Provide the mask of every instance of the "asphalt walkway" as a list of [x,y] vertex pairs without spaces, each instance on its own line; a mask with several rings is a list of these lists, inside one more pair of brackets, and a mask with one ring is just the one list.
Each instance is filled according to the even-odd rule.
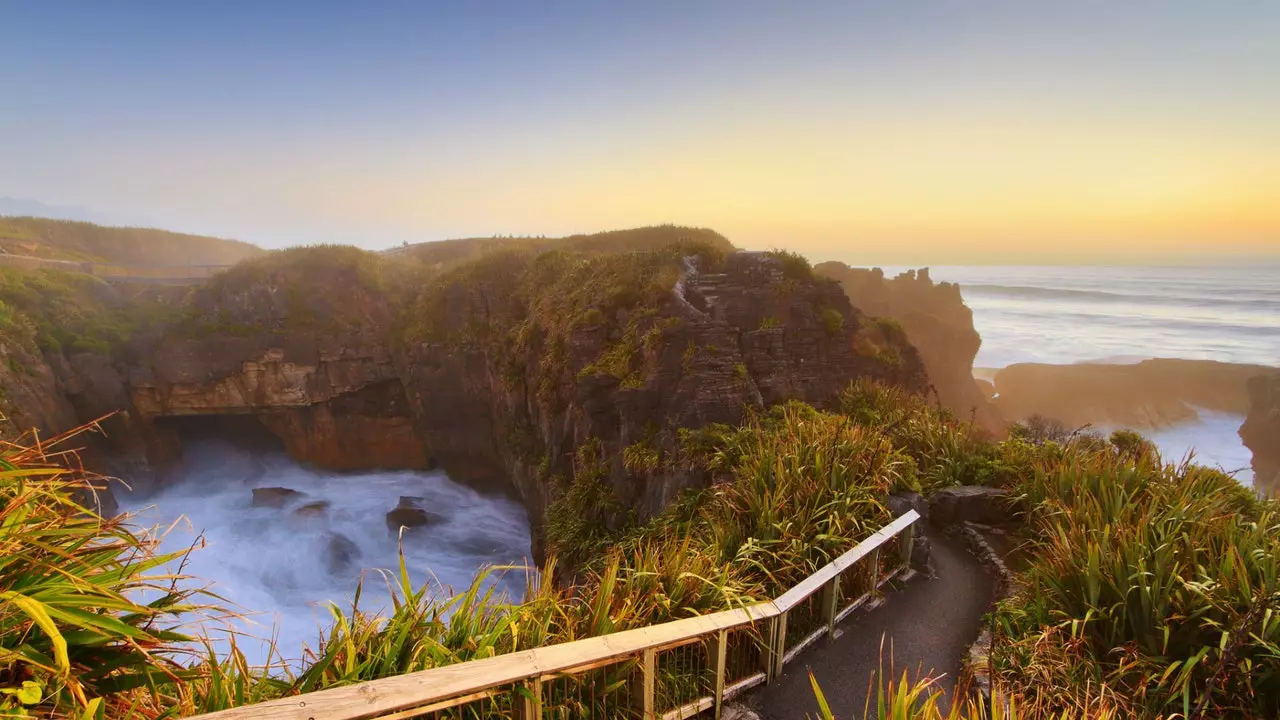
[[887,602],[865,612],[856,612],[839,625],[835,638],[818,642],[785,668],[782,676],[743,699],[763,720],[801,720],[808,716],[819,717],[809,677],[811,668],[838,720],[862,720],[868,706],[874,719],[875,679],[882,657],[887,668],[891,655],[896,678],[906,669],[913,676],[926,673],[942,677],[941,686],[949,695],[960,670],[961,659],[980,632],[982,616],[989,610],[994,597],[994,577],[960,541],[929,528],[936,579],[917,574],[899,590],[886,590]]

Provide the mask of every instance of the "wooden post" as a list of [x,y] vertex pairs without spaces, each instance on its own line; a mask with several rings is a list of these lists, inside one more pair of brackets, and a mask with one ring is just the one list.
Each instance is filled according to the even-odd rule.
[[879,578],[880,548],[876,547],[869,556],[869,566],[870,592],[873,596],[878,592]]
[[834,636],[838,602],[840,575],[838,574],[830,580],[823,590],[822,603],[827,623],[827,634],[829,638]]
[[902,530],[902,562],[905,568],[911,568],[914,541],[915,525],[910,525]]
[[766,631],[763,636],[763,644],[761,648],[761,666],[765,674],[767,683],[772,681],[775,675],[774,670],[774,653],[773,649],[777,641],[778,618],[776,616],[768,620],[768,626]]
[[656,651],[651,647],[642,651],[641,667],[642,681],[642,717],[646,720],[656,720],[655,695],[656,663]]
[[787,622],[789,611],[784,611],[777,617],[777,633],[774,645],[774,677],[778,676],[782,673],[786,648],[786,642]]
[[542,711],[542,680],[536,677],[526,680],[522,685],[523,692],[518,693],[516,699],[516,715],[519,720],[540,720]]
[[721,630],[717,633],[716,646],[714,700],[714,720],[720,720],[721,716],[724,691],[726,680],[727,640],[728,630]]

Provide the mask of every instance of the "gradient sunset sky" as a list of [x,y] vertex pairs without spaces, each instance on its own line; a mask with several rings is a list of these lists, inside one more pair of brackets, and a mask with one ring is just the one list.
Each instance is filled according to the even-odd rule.
[[1280,254],[1280,3],[1248,1],[1000,2],[263,2],[0,2],[0,196],[90,207],[167,228],[237,237],[271,247],[308,242],[348,242],[372,248],[449,237],[515,233],[552,235],[667,222],[713,227],[743,247],[791,247],[818,259],[897,263],[1079,261]]

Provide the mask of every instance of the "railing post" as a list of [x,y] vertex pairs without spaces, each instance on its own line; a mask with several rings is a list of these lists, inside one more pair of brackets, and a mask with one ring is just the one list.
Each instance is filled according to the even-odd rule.
[[774,677],[780,676],[783,669],[786,646],[787,623],[789,611],[782,611],[777,619],[777,633],[773,649],[774,671],[773,673]]
[[541,678],[536,677],[526,680],[522,685],[523,692],[518,693],[516,700],[516,715],[519,720],[540,720],[542,709],[542,683]]
[[766,683],[771,682],[774,676],[773,667],[773,647],[776,642],[777,620],[776,616],[767,621],[768,623],[765,633],[762,636],[762,644],[760,650],[760,665],[766,677]]
[[822,603],[827,625],[827,634],[829,638],[834,636],[838,602],[840,574],[836,574],[823,589]]
[[714,720],[720,720],[721,715],[726,676],[727,644],[728,630],[720,630],[716,640],[715,681],[713,697],[714,706]]
[[913,523],[902,530],[902,562],[904,567],[910,568],[914,542],[915,526]]
[[656,654],[656,649],[648,648],[642,651],[641,667],[642,681],[642,717],[646,720],[654,720],[657,718],[655,704]]
[[879,583],[880,547],[876,547],[869,556],[870,595],[874,596],[877,592]]

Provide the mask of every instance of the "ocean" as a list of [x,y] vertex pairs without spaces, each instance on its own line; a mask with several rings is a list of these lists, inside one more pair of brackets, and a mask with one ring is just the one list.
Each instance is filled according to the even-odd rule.
[[[929,269],[934,280],[958,283],[983,342],[974,367],[1001,368],[1016,363],[1134,362],[1155,357],[1214,360],[1280,366],[1280,266],[1272,264],[1234,267],[998,266],[942,266]],[[1201,413],[1200,421],[1146,433],[1169,459],[1180,459],[1193,450],[1199,463],[1223,468],[1248,485],[1250,453],[1236,433],[1244,417],[1219,413]],[[905,268],[885,268],[886,274],[896,274]]]

